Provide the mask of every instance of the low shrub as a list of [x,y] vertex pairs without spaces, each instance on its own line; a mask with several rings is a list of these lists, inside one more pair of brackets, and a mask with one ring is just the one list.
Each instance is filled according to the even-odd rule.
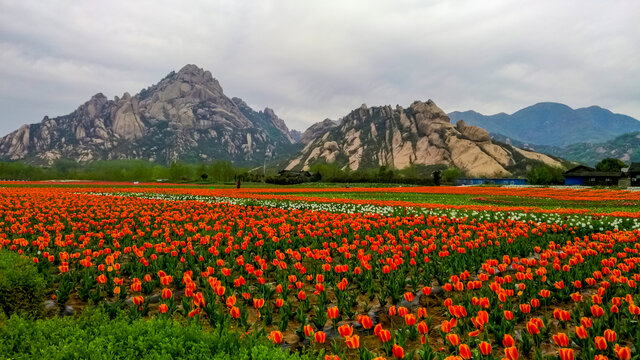
[[4,251],[0,250],[0,305],[5,315],[10,316],[16,313],[31,317],[37,317],[42,315],[46,286],[46,282],[43,275],[38,270],[31,260],[25,257],[6,250]]
[[280,359],[309,360],[318,358],[311,355],[303,355],[291,354],[271,344],[263,334],[245,336],[241,338],[239,334],[228,329],[204,330],[200,325],[194,324],[186,326],[169,319],[131,320],[122,314],[111,321],[103,310],[87,310],[77,318],[70,317],[35,320],[14,316],[5,321],[0,321],[0,353],[7,358],[18,359],[79,359],[213,359],[217,360],[246,359]]

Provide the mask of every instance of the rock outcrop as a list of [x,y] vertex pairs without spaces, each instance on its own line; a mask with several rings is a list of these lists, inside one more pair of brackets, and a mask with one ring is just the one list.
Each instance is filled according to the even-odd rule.
[[485,130],[475,126],[470,126],[461,120],[455,125],[451,124],[448,116],[430,100],[426,102],[416,101],[407,108],[386,106],[369,108],[365,104],[344,117],[339,124],[330,120],[326,120],[311,127],[304,133],[301,142],[307,146],[287,164],[287,170],[307,170],[316,162],[335,164],[344,169],[356,170],[381,166],[402,169],[412,165],[429,165],[455,166],[472,176],[510,176],[520,167],[541,162],[562,166],[559,162],[545,155],[521,150],[507,145],[493,143]]
[[210,72],[193,65],[187,65],[178,72],[172,72],[158,83],[145,89],[133,96],[128,93],[109,101],[103,94],[97,94],[71,114],[54,118],[45,117],[39,124],[27,125],[0,139],[0,158],[13,160],[24,159],[33,163],[49,164],[59,158],[69,158],[81,162],[102,159],[106,160],[132,158],[168,163],[177,160],[191,161],[230,160],[242,164],[262,163],[266,153],[269,158],[288,156],[295,150],[294,142],[286,125],[270,108],[257,113],[240,99],[227,97],[219,83]]

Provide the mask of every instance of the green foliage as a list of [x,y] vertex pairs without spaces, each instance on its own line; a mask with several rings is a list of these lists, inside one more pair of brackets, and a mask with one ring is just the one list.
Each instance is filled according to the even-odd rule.
[[218,359],[290,359],[309,360],[315,358],[311,355],[300,356],[290,354],[270,344],[263,335],[251,335],[240,338],[240,334],[227,329],[205,330],[195,323],[188,326],[183,326],[172,320],[136,320],[132,321],[121,315],[112,320],[101,310],[86,311],[78,318],[55,318],[35,321],[13,316],[0,326],[0,352],[4,357],[18,359],[78,359]]
[[456,168],[449,168],[443,171],[442,170],[441,177],[443,182],[448,183],[452,183],[458,178],[462,177],[463,173],[460,169]]
[[606,158],[602,160],[595,166],[596,170],[606,172],[618,172],[623,168],[627,166],[625,163],[618,159],[614,158]]
[[0,179],[13,180],[40,180],[48,178],[47,174],[45,170],[39,167],[33,166],[28,165],[18,161],[16,162],[0,162]]
[[563,170],[559,168],[552,167],[547,165],[540,165],[535,167],[527,173],[527,179],[530,184],[535,185],[541,185],[562,184],[564,183]]
[[42,314],[46,284],[46,282],[43,275],[39,273],[35,265],[27,258],[12,252],[0,250],[0,305],[4,313],[8,316],[15,314],[23,314],[29,316],[37,317]]
[[322,182],[359,183],[394,183],[407,184],[434,185],[432,173],[435,168],[412,165],[402,170],[396,170],[383,166],[376,169],[365,169],[352,171],[347,168],[343,170],[335,164],[329,164],[318,162],[310,167],[311,173],[318,174]]
[[316,174],[314,175],[308,172],[304,171],[296,172],[298,171],[281,171],[278,175],[272,176],[268,176],[266,179],[266,183],[285,185],[299,184],[309,182],[316,181],[320,179],[320,175]]

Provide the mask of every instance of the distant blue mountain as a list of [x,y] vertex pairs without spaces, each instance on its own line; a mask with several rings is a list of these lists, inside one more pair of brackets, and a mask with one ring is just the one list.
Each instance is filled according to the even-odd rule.
[[597,106],[575,109],[563,104],[548,102],[543,102],[520,110],[510,115],[503,113],[492,115],[484,115],[474,111],[461,112],[457,111],[448,114],[452,121],[464,120],[467,124],[481,127],[491,133],[498,134],[524,142],[540,145],[565,146],[576,143],[590,143],[605,142],[625,133],[640,131],[640,121],[625,115],[615,114],[608,110]]

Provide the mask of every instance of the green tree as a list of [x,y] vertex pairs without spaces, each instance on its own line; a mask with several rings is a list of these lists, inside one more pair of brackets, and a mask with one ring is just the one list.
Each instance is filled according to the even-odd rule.
[[623,168],[627,166],[625,163],[618,159],[614,158],[606,158],[602,160],[596,165],[596,170],[606,172],[618,172]]
[[564,184],[563,170],[559,168],[552,167],[547,165],[540,165],[535,167],[527,173],[527,179],[530,184],[537,185]]
[[173,162],[169,169],[169,176],[170,180],[175,181],[189,181],[193,179],[192,169],[184,164],[177,162]]
[[462,177],[463,173],[460,169],[453,167],[454,168],[449,168],[443,171],[442,170],[441,177],[442,181],[446,183],[452,183],[458,178]]
[[74,176],[76,171],[79,167],[79,164],[75,160],[69,159],[61,158],[55,160],[52,167],[54,171],[58,174],[58,177],[63,178],[69,178]]

